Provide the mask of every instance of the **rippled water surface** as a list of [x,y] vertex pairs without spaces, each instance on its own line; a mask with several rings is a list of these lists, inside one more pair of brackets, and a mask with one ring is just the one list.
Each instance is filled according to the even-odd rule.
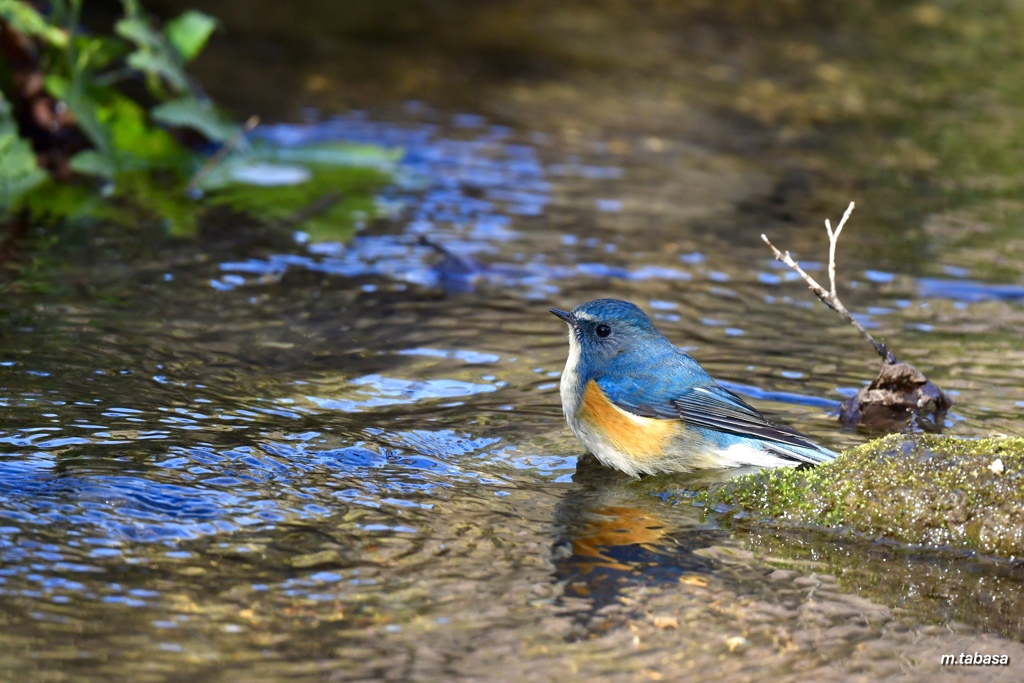
[[313,121],[263,126],[259,135],[281,145],[337,140],[369,142],[403,150],[394,184],[380,193],[383,212],[347,244],[318,243],[243,221],[209,226],[196,244],[94,228],[57,278],[60,288],[6,302],[0,349],[0,676],[16,680],[617,680],[773,680],[919,678],[963,674],[938,665],[942,653],[982,650],[1024,663],[1020,568],[1013,564],[822,538],[722,529],[699,509],[661,492],[705,487],[717,474],[635,484],[587,460],[562,419],[556,383],[567,352],[563,325],[546,311],[604,295],[630,299],[649,311],[665,334],[769,415],[838,450],[868,438],[837,427],[835,406],[871,378],[876,363],[868,346],[820,305],[759,241],[763,231],[822,279],[827,246],[820,219],[838,216],[849,198],[876,205],[855,214],[840,249],[841,294],[861,321],[956,397],[945,430],[965,437],[1020,432],[1024,396],[1021,238],[1018,205],[994,202],[953,209],[901,186],[845,192],[847,173],[825,148],[787,162],[768,141],[786,132],[700,109],[666,129],[657,115],[623,125],[542,125],[536,112],[496,117],[415,102],[369,114],[316,113]]

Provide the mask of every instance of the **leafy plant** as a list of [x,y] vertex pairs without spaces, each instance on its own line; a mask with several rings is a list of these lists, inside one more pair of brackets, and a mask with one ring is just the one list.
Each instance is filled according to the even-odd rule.
[[[159,28],[135,0],[123,0],[123,17],[114,25],[112,35],[89,35],[78,26],[82,0],[53,1],[51,14],[44,16],[24,0],[0,0],[0,24],[24,40],[14,46],[22,51],[21,65],[0,64],[0,92],[5,98],[0,109],[0,216],[9,213],[29,191],[40,187],[47,175],[30,167],[31,143],[37,154],[49,156],[53,167],[63,163],[75,173],[116,180],[121,174],[159,169],[185,174],[195,165],[194,156],[167,129],[191,129],[210,142],[223,143],[237,134],[240,128],[221,115],[194,87],[184,67],[199,54],[218,24],[214,18],[192,9]],[[83,149],[71,149],[60,159],[60,150],[44,135],[33,135],[32,127],[47,128],[32,119],[32,101],[54,111],[54,119],[65,107],[71,118],[67,126],[84,139]],[[129,97],[121,86],[130,82],[143,82],[148,102]],[[18,86],[37,74],[42,77],[42,92]]]
[[38,165],[30,143],[20,138],[12,117],[9,103],[0,93],[0,207],[9,206],[16,200],[45,181],[46,175]]
[[[105,34],[89,33],[78,25],[82,0],[52,0],[45,16],[26,0],[0,0],[0,46],[19,55],[19,59],[0,62],[0,225],[15,215],[20,225],[67,222],[78,228],[99,221],[131,229],[154,222],[174,238],[194,236],[206,209],[224,207],[276,226],[299,227],[313,240],[345,240],[356,228],[360,217],[376,213],[373,190],[388,181],[398,153],[372,146],[337,143],[287,147],[245,140],[242,127],[224,117],[189,77],[185,67],[199,54],[217,27],[217,20],[194,9],[160,25],[141,8],[138,0],[122,0],[122,15]],[[222,147],[211,160],[207,155],[211,144]],[[3,242],[0,238],[0,266],[4,266]]]

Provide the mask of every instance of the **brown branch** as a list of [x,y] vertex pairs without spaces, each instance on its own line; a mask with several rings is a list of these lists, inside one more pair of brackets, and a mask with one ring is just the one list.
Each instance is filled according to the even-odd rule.
[[764,233],[760,236],[773,252],[776,259],[781,261],[799,274],[818,298],[847,322],[855,327],[860,334],[871,344],[886,364],[894,364],[898,361],[882,342],[877,341],[849,312],[838,297],[836,290],[836,282],[835,255],[838,238],[845,224],[853,211],[855,204],[851,202],[834,232],[828,219],[825,222],[830,241],[828,273],[830,281],[830,291],[826,290],[799,266],[787,250],[784,254],[773,245]]

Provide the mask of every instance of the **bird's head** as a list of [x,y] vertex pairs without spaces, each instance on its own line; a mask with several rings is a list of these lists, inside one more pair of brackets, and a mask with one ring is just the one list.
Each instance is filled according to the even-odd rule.
[[579,367],[587,376],[600,376],[620,363],[626,366],[642,360],[651,351],[669,343],[640,308],[629,302],[612,299],[598,299],[580,305],[568,312],[551,308],[552,313],[561,319],[569,326],[570,358],[579,353]]

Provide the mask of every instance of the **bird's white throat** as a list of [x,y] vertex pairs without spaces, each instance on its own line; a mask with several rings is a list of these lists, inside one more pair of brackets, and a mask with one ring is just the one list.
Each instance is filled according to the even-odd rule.
[[560,385],[560,395],[565,415],[571,426],[578,410],[582,395],[579,379],[578,368],[581,356],[581,345],[575,334],[575,330],[570,327],[568,332],[569,344],[569,352],[565,367],[561,376]]

